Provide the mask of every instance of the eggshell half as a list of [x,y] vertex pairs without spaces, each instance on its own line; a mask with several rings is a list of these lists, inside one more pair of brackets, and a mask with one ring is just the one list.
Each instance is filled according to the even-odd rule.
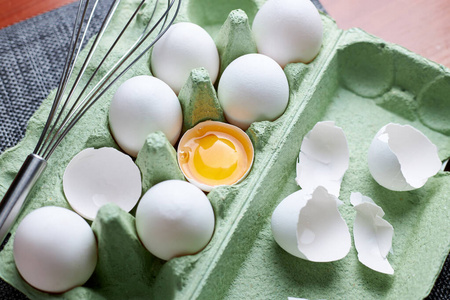
[[360,193],[351,193],[351,202],[357,212],[354,222],[353,230],[355,246],[358,253],[358,258],[361,263],[370,268],[376,271],[387,274],[393,274],[394,271],[387,259],[387,255],[391,249],[394,230],[391,224],[382,218],[384,215],[382,208],[375,204],[371,198],[364,196]]
[[50,206],[37,209],[30,213],[22,220],[17,229],[14,240],[13,249],[14,257],[17,268],[22,277],[32,286],[43,291],[53,293],[60,293],[84,284],[92,274],[96,266],[97,260],[97,246],[94,234],[87,222],[74,212],[60,207]]
[[375,180],[382,186],[388,189],[396,191],[404,191],[413,190],[422,187],[430,177],[434,176],[441,168],[442,164],[439,158],[436,146],[420,131],[409,125],[402,125],[393,123],[389,123],[381,129],[375,136],[370,146],[368,154],[368,163],[370,172]]
[[90,220],[94,219],[100,207],[107,203],[114,203],[124,210],[128,212],[135,206],[139,199],[141,194],[141,178],[140,171],[129,156],[113,148],[105,148],[96,149],[90,148],[84,150],[79,153],[71,160],[66,169],[63,178],[63,188],[66,198],[73,209],[83,217]]
[[340,188],[343,177],[349,166],[349,151],[346,137],[342,129],[334,125],[333,121],[325,121],[323,122],[318,122],[308,134],[304,138],[302,143],[297,165],[297,173],[296,182],[307,192],[312,193],[319,185],[325,187],[329,193],[337,197],[339,196]]
[[316,262],[326,262],[335,261],[341,259],[347,255],[350,249],[351,243],[350,234],[346,223],[341,216],[337,206],[342,203],[333,195],[329,194],[325,188],[319,186],[314,191],[312,195],[302,190],[295,192],[284,199],[277,207],[272,216],[272,230],[275,240],[284,250],[293,255],[304,259]]

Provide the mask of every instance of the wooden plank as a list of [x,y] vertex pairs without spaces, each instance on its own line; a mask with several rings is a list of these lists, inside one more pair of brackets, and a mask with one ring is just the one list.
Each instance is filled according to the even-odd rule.
[[320,0],[327,11],[336,21],[339,27],[343,29],[347,29],[353,27],[358,27],[387,41],[398,44],[431,60],[444,65],[450,68],[450,1],[446,0],[436,0],[432,1],[424,0],[416,0],[412,1],[400,0]]
[[76,0],[0,0],[0,28],[2,28],[32,17],[59,7],[75,1]]
[[[444,65],[450,68],[450,22],[448,18],[450,14],[450,1],[446,0],[414,0],[410,1],[402,0],[320,0],[327,11],[336,21],[339,27],[343,29],[354,27],[359,27],[370,33],[380,37],[387,41],[395,43],[432,60]],[[0,0],[0,28],[5,27],[61,6],[76,1],[74,0]]]

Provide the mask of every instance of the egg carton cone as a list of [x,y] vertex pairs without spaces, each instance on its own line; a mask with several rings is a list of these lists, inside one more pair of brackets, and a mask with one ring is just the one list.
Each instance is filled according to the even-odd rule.
[[[215,228],[213,236],[207,247],[198,253],[165,261],[155,257],[142,246],[136,233],[134,211],[127,213],[112,204],[104,205],[91,225],[98,239],[98,263],[93,275],[84,285],[61,294],[44,293],[30,286],[22,279],[15,266],[13,255],[13,241],[16,228],[26,215],[37,208],[50,205],[71,208],[64,196],[62,180],[65,168],[75,155],[86,148],[113,147],[120,150],[111,135],[108,124],[108,109],[114,92],[121,83],[134,76],[150,74],[150,52],[124,76],[86,114],[65,138],[48,162],[48,167],[29,196],[29,200],[12,230],[12,236],[0,254],[0,277],[32,299],[285,299],[289,297],[315,299],[421,299],[429,293],[450,250],[450,173],[441,171],[420,189],[404,192],[390,191],[377,184],[370,174],[367,162],[368,149],[375,134],[388,123],[409,124],[420,130],[438,147],[440,160],[450,158],[450,74],[448,69],[394,44],[388,43],[359,29],[340,30],[329,16],[321,14],[323,29],[323,44],[317,57],[309,64],[297,63],[288,64],[284,69],[289,85],[289,104],[283,115],[274,121],[255,122],[246,131],[253,143],[255,154],[253,166],[246,179],[236,185],[215,187],[208,195],[215,214]],[[395,271],[394,275],[380,274],[359,263],[353,240],[348,255],[338,261],[321,263],[304,260],[287,253],[274,241],[270,222],[273,211],[284,198],[300,189],[296,182],[296,164],[303,138],[319,121],[332,121],[344,131],[347,137],[350,157],[349,168],[342,181],[339,199],[343,202],[339,210],[351,233],[356,213],[349,201],[352,192],[359,192],[372,198],[385,212],[384,218],[396,229],[389,261]],[[265,1],[259,0],[230,1],[184,0],[177,20],[196,23],[208,31],[219,47],[222,64],[228,64],[236,57],[256,51],[250,30],[255,14]],[[175,150],[161,133],[156,133],[149,136],[136,161],[145,180],[144,190],[163,180],[183,178],[176,162]],[[29,122],[25,138],[17,145],[0,155],[0,198],[5,193],[25,158],[32,151],[46,120],[55,92],[52,92]],[[221,120],[223,116],[217,101],[214,87],[203,70],[194,70],[187,84],[181,90],[180,97],[190,113],[212,109],[212,119]],[[136,0],[121,1],[118,14],[111,20],[112,28],[119,28]],[[131,29],[137,36],[145,25],[145,18],[138,18]],[[191,115],[183,125],[190,128],[206,117]],[[204,109],[195,105],[195,98],[201,99]],[[100,50],[105,52],[107,47],[100,44]]]

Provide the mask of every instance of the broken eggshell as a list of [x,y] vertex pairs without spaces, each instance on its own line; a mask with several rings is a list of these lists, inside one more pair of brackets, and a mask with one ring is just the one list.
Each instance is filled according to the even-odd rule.
[[430,177],[434,176],[440,169],[442,164],[438,156],[437,147],[420,131],[409,125],[402,125],[393,123],[389,123],[378,131],[373,140],[370,146],[368,154],[368,163],[370,172],[375,180],[382,186],[393,191],[407,191],[416,189],[422,187]]
[[339,260],[346,256],[349,251],[351,244],[350,234],[346,223],[341,216],[338,207],[342,202],[333,195],[328,193],[324,187],[318,186],[311,195],[304,190],[295,192],[284,199],[277,207],[273,213],[271,223],[273,235],[275,240],[284,250],[293,255],[306,260],[317,262],[327,262]]
[[107,203],[114,203],[124,210],[128,212],[135,206],[141,195],[141,178],[140,171],[129,156],[113,148],[104,147],[99,149],[88,148],[77,154],[69,163],[64,173],[63,180],[63,188],[66,198],[73,209],[83,217],[90,220],[94,219],[100,207]]
[[441,171],[445,171],[447,167],[447,166],[449,163],[449,159],[448,159],[443,162],[441,167]]
[[316,189],[319,185],[324,187],[333,195],[339,197],[340,188],[343,177],[349,165],[349,152],[347,140],[343,131],[340,127],[335,126],[334,121],[323,121],[316,124],[303,140],[297,164],[297,174],[296,181],[302,189],[310,193]]
[[355,216],[353,231],[355,246],[358,253],[358,258],[361,263],[375,271],[387,274],[393,274],[394,271],[387,259],[387,255],[391,249],[394,230],[391,224],[382,218],[384,216],[384,212],[381,207],[375,204],[371,198],[364,196],[360,193],[352,193],[350,199],[353,206],[356,211],[356,218]]

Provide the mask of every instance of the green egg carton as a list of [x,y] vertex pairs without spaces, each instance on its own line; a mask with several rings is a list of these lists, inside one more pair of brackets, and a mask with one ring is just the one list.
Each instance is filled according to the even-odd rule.
[[[449,70],[396,45],[385,42],[358,29],[340,30],[331,18],[322,14],[324,30],[322,50],[313,62],[289,64],[285,69],[290,88],[289,106],[278,120],[253,123],[247,131],[255,147],[255,162],[247,178],[238,185],[214,188],[208,195],[215,211],[216,225],[213,237],[205,249],[197,254],[176,258],[166,262],[151,255],[141,244],[136,234],[134,216],[111,204],[102,207],[92,226],[98,240],[99,258],[95,272],[86,284],[62,294],[47,294],[32,288],[20,276],[14,264],[12,243],[17,225],[30,211],[43,206],[54,205],[69,208],[62,189],[62,178],[65,168],[73,156],[85,148],[118,147],[111,135],[108,126],[108,108],[115,88],[110,89],[77,124],[53,154],[43,175],[29,196],[29,200],[12,231],[12,236],[0,255],[0,277],[32,299],[286,299],[292,297],[315,299],[421,299],[429,293],[450,250],[450,173],[441,171],[417,191],[395,192],[384,189],[373,180],[367,167],[367,154],[370,143],[378,130],[389,122],[412,125],[424,133],[438,147],[441,160],[450,158],[450,77]],[[313,263],[290,255],[277,245],[272,236],[270,225],[271,214],[283,198],[299,189],[295,181],[297,159],[303,137],[318,121],[331,120],[344,130],[348,140],[350,153],[350,166],[343,180],[340,197],[344,204],[339,209],[351,232],[355,213],[350,203],[350,193],[357,191],[372,198],[386,213],[384,218],[394,226],[393,252],[387,257],[395,271],[393,276],[375,272],[359,263],[354,245],[347,256],[341,260],[327,263]],[[237,56],[257,51],[249,30],[255,14],[264,1],[230,1],[184,0],[177,20],[194,22],[204,27],[215,39],[221,55],[221,70]],[[149,136],[136,161],[143,175],[143,192],[158,182],[172,178],[184,179],[176,163],[175,150],[160,132]],[[185,116],[184,131],[209,116],[204,111],[210,111],[212,119],[224,120],[212,83],[204,69],[194,70],[179,96]],[[24,140],[0,156],[0,198],[5,193],[25,158],[34,148],[47,117],[55,92],[52,92],[31,119]],[[112,32],[107,32],[107,37],[114,35],[137,0],[121,2],[121,13],[112,20]],[[133,76],[151,73],[148,63],[150,53],[122,78],[118,84]],[[143,13],[133,25],[131,35],[139,35],[147,19]],[[106,51],[107,45],[100,44],[100,51]]]

